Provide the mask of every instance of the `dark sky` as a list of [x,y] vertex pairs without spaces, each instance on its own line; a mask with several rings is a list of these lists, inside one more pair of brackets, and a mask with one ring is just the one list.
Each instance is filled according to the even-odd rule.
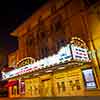
[[16,38],[10,36],[9,33],[11,32],[22,23],[33,13],[45,3],[48,1],[46,0],[0,0],[0,48],[6,48],[6,50],[11,51],[15,49],[16,47],[17,42]]

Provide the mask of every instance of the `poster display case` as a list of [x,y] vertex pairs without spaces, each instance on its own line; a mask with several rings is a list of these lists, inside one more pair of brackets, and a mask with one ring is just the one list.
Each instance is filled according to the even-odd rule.
[[91,69],[83,69],[82,72],[85,84],[86,89],[93,89],[97,88],[97,86],[94,74],[92,67]]

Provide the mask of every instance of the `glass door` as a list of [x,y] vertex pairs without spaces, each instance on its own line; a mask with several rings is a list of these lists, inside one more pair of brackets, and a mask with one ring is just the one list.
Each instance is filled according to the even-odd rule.
[[52,96],[52,83],[51,79],[47,79],[40,81],[42,82],[41,87],[41,93],[43,97],[48,96]]

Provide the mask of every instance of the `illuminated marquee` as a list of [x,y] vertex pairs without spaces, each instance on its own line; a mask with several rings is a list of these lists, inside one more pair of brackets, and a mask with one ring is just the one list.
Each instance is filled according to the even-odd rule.
[[87,52],[89,51],[86,49],[75,46],[72,44],[71,46],[73,58],[75,60],[81,61],[85,61],[88,62],[89,61],[89,57]]
[[69,44],[61,48],[58,52],[58,53],[43,59],[39,60],[40,61],[36,61],[32,64],[29,64],[19,68],[6,73],[3,73],[3,79],[6,79],[14,77],[20,75],[34,71],[40,69],[46,68],[52,66],[59,65],[57,64],[63,63],[67,61],[71,61],[73,58],[73,60],[77,60],[82,61],[89,62],[88,52],[87,49],[81,48],[73,45],[73,44]]
[[36,60],[31,57],[26,57],[22,59],[15,65],[18,67],[22,67],[29,64],[33,64],[35,61]]

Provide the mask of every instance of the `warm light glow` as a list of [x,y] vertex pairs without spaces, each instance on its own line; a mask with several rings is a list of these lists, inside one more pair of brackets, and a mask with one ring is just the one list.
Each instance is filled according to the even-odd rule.
[[89,50],[85,49],[75,46],[72,44],[71,46],[73,55],[73,59],[81,61],[85,61],[88,62],[89,60],[88,51]]
[[96,85],[94,77],[93,70],[91,69],[86,69],[82,71],[83,73],[84,78],[85,80],[86,88],[91,89],[92,88],[96,88]]
[[57,69],[64,69],[66,67],[60,67]]
[[52,70],[48,70],[46,71],[47,73],[52,72]]
[[[71,61],[72,57],[73,54],[73,59],[75,60],[84,61],[88,62],[89,60],[87,49],[85,49],[75,46],[72,44],[71,43],[71,47],[70,49],[70,44],[67,45],[61,48],[58,52],[58,53],[48,57],[42,59],[37,61],[32,64],[27,65],[17,69],[11,71],[6,73],[3,73],[3,79],[6,79],[14,77],[20,75],[27,73],[29,73],[36,70],[41,69],[52,66],[58,65],[59,63],[63,63],[67,61]],[[72,51],[72,56],[71,53],[71,49]]]

